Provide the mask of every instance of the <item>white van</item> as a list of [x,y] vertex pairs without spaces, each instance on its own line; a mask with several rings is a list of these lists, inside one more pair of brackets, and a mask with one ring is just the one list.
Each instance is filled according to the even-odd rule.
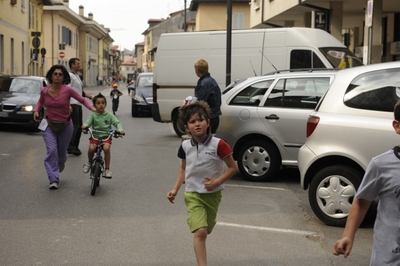
[[[340,42],[330,34],[320,29],[304,28],[275,28],[271,29],[237,30],[232,32],[231,69],[231,80],[261,75],[278,70],[306,68],[346,68],[363,64]],[[225,88],[226,76],[226,31],[209,31],[205,32],[163,33],[159,39],[155,61],[153,84],[153,95],[152,114],[154,121],[166,123],[171,121],[178,136],[185,134],[184,130],[178,119],[178,108],[183,104],[183,100],[188,96],[193,94],[198,79],[194,70],[194,62],[201,57],[209,62],[209,71],[212,77],[216,79],[221,89]]]

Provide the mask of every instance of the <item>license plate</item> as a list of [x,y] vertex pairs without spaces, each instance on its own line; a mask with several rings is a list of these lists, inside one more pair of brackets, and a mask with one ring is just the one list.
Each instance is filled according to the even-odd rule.
[[0,117],[8,117],[8,113],[6,112],[0,112]]

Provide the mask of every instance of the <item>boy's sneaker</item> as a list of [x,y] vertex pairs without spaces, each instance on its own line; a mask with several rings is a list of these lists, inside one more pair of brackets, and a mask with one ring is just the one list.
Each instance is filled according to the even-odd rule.
[[89,163],[85,163],[83,167],[83,171],[84,173],[88,173],[91,167],[91,164]]
[[108,169],[106,169],[104,174],[103,177],[107,179],[111,179],[112,177],[112,172]]
[[57,182],[53,182],[52,184],[51,182],[49,189],[54,190],[58,189],[59,187],[58,183]]

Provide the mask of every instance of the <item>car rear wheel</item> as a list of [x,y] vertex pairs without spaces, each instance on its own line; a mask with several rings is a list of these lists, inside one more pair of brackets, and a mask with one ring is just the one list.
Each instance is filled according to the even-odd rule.
[[186,134],[186,131],[184,125],[180,120],[179,118],[179,114],[180,113],[176,112],[173,117],[173,126],[174,130],[178,137],[181,137]]
[[252,181],[270,181],[274,179],[281,165],[281,161],[279,152],[275,146],[268,142],[263,140],[253,140],[244,144],[239,152],[237,161],[239,169],[245,179]]
[[309,187],[309,202],[312,209],[316,216],[324,223],[331,226],[345,226],[346,221],[354,198],[362,179],[362,173],[350,167],[342,165],[335,165],[324,168],[317,173],[312,180]]

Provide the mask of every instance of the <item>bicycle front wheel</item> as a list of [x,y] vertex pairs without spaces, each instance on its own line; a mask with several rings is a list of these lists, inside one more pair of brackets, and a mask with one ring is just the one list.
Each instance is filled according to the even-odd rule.
[[91,187],[91,195],[95,195],[96,190],[99,185],[100,180],[101,176],[101,166],[100,162],[95,162],[92,182]]

